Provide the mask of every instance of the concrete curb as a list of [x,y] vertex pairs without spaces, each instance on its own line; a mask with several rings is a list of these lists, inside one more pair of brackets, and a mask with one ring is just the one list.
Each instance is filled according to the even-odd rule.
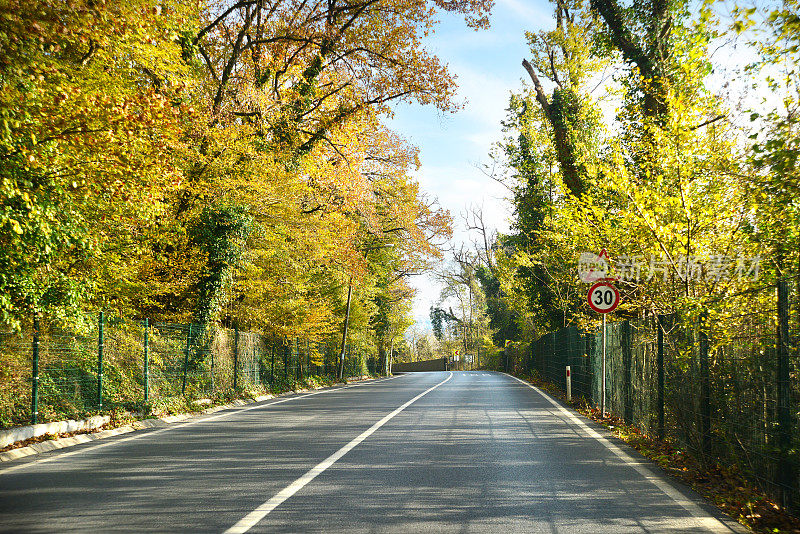
[[[97,440],[128,433],[138,430],[157,427],[162,427],[198,416],[212,414],[219,411],[265,401],[277,397],[306,392],[310,389],[299,389],[297,390],[274,395],[269,394],[255,397],[251,399],[238,399],[224,405],[215,406],[198,412],[188,413],[136,421],[128,425],[102,431],[45,441],[0,453],[0,463],[1,463]],[[35,427],[46,426],[48,430],[15,441],[19,441],[49,433],[64,433],[59,428],[71,428],[68,426],[64,427],[64,423],[96,423],[95,419],[103,418],[106,420],[101,424],[106,424],[111,419],[107,416],[97,416],[86,421],[79,421],[59,422],[37,425]],[[376,379],[369,378],[353,379],[353,383]],[[337,386],[323,386],[315,389],[323,389]],[[18,435],[24,435],[31,430],[26,430]],[[19,429],[30,429],[34,427],[22,427]],[[79,426],[79,431],[86,428]]]
[[110,417],[97,415],[84,420],[70,420],[17,427],[4,430],[0,430],[0,448],[3,448],[14,443],[48,434],[56,434],[76,432],[87,430],[93,430],[102,427],[110,422]]
[[[116,428],[85,434],[81,434],[64,438],[45,441],[0,453],[0,463],[93,441],[149,428],[161,427],[202,415],[211,414],[223,410],[264,401],[275,397],[272,395],[265,395],[246,400],[238,399],[228,404],[212,407],[200,412],[181,414],[152,419],[141,420]],[[65,422],[50,423],[56,428],[61,428]],[[111,419],[105,415],[105,424]],[[36,436],[30,436],[22,439],[29,439]],[[44,432],[37,435],[41,435],[49,432]]]

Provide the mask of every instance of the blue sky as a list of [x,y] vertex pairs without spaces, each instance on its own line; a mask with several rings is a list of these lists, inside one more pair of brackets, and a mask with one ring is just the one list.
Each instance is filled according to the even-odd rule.
[[[501,122],[504,118],[510,93],[519,91],[527,74],[520,64],[529,52],[525,32],[551,28],[554,24],[551,5],[547,1],[497,0],[491,16],[491,29],[476,32],[466,27],[462,17],[445,15],[435,34],[428,41],[429,49],[441,59],[458,78],[458,99],[465,102],[464,109],[454,114],[442,115],[433,108],[409,105],[399,106],[389,126],[420,149],[421,168],[416,176],[423,190],[439,199],[441,205],[450,211],[456,220],[455,246],[466,240],[461,215],[470,205],[482,207],[487,225],[501,232],[508,231],[510,208],[504,187],[483,174],[476,166],[488,162],[491,146],[502,138]],[[412,278],[412,284],[418,289],[413,312],[419,328],[426,330],[430,328],[428,316],[430,306],[437,300],[440,289],[429,275]]]

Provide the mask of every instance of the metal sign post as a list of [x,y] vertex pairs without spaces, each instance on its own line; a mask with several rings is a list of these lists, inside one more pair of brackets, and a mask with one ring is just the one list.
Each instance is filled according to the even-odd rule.
[[602,362],[601,369],[602,367],[601,376],[601,417],[605,417],[606,412],[605,408],[606,400],[606,316],[604,312],[602,315]]
[[617,308],[620,298],[619,292],[612,284],[612,279],[604,279],[598,281],[591,286],[587,296],[587,300],[590,308],[602,315],[602,350],[601,373],[601,390],[600,409],[602,417],[605,417],[606,411],[606,320],[606,314],[613,312]]

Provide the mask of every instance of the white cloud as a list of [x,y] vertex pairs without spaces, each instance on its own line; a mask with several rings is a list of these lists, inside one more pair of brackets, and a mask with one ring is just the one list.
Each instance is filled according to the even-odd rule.
[[[510,211],[510,206],[505,199],[506,192],[505,188],[485,175],[479,170],[463,161],[460,165],[438,167],[434,166],[425,166],[420,170],[418,178],[424,190],[438,198],[442,207],[447,209],[458,219],[461,213],[470,206],[478,206],[483,208],[484,213],[487,224],[493,228],[505,231],[508,227],[507,221]],[[466,237],[462,234],[458,237]]]
[[459,87],[458,92],[459,97],[466,99],[467,103],[466,108],[455,116],[462,120],[467,119],[477,120],[484,126],[489,126],[493,130],[499,130],[501,121],[504,117],[509,98],[510,91],[517,88],[519,84],[517,80],[510,80],[461,64],[451,65],[453,72],[457,75]]

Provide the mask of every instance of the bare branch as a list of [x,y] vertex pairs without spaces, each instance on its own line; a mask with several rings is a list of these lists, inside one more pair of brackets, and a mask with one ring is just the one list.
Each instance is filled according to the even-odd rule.
[[550,118],[550,106],[543,88],[537,75],[532,65],[525,59],[523,59],[522,64],[533,81],[536,92],[536,96],[537,100],[541,105],[547,117]]

